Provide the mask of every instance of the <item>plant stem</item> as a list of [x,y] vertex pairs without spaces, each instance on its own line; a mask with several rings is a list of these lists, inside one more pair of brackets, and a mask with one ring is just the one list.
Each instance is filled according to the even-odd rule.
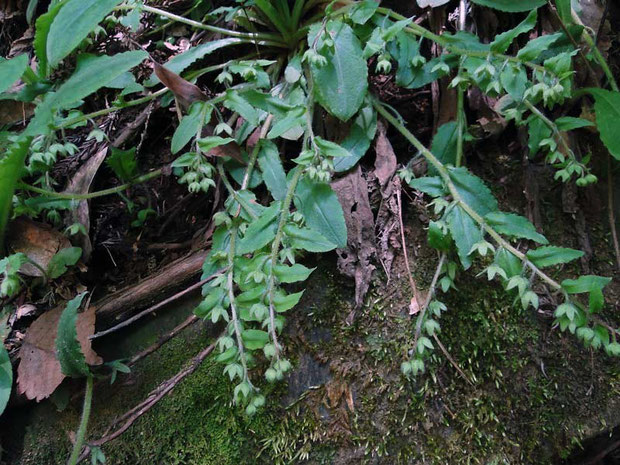
[[94,382],[94,378],[92,374],[88,374],[86,381],[86,387],[82,413],[80,424],[77,432],[75,441],[71,455],[68,462],[68,465],[76,465],[84,442],[88,423],[91,411],[92,398]]
[[457,94],[457,122],[458,126],[457,131],[457,142],[456,153],[455,166],[457,167],[461,166],[463,157],[463,142],[465,126],[464,101],[464,90],[458,85]]
[[517,257],[539,277],[553,289],[558,291],[562,288],[560,283],[554,280],[529,261],[525,254],[516,249],[498,233],[484,221],[484,219],[467,204],[462,198],[451,179],[448,171],[442,162],[438,159],[410,132],[390,113],[376,100],[373,100],[373,105],[377,111],[417,149],[420,151],[430,164],[432,164],[439,173],[449,190],[455,202],[485,231],[494,239],[496,243],[510,252]]
[[221,178],[225,186],[229,193],[240,205],[248,214],[253,220],[259,219],[258,217],[247,203],[234,189],[228,179],[222,164],[218,162],[217,168]]
[[78,194],[60,193],[43,189],[21,182],[19,183],[19,187],[25,190],[41,194],[52,198],[70,200],[85,200],[109,195],[121,192],[129,188],[134,185],[139,184],[160,176],[162,173],[162,169],[157,169],[134,179],[132,181],[119,186],[95,192],[83,194]]
[[425,314],[435,293],[435,289],[446,257],[446,253],[442,253],[439,260],[434,274],[425,300],[422,308],[416,322],[416,326],[414,335],[413,346],[413,350],[416,351],[417,349],[417,343],[419,336],[421,332],[422,325],[424,321]]

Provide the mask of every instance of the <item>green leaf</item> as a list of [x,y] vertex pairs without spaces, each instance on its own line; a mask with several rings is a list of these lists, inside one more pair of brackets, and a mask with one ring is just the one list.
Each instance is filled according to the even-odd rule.
[[537,20],[537,10],[533,9],[521,23],[514,28],[510,30],[497,35],[490,45],[491,51],[502,53],[506,52],[510,45],[519,35],[528,32],[535,27]]
[[538,267],[546,267],[570,262],[583,256],[585,254],[581,251],[572,249],[553,246],[549,246],[545,247],[541,247],[527,252],[527,258]]
[[584,275],[575,280],[571,279],[566,279],[561,283],[564,290],[570,294],[576,294],[590,292],[593,290],[602,290],[605,286],[611,282],[611,278],[592,275]]
[[449,234],[448,234],[441,228],[437,222],[432,221],[429,223],[428,236],[428,242],[430,246],[438,250],[443,251],[448,251],[451,247],[451,239]]
[[78,247],[69,247],[61,250],[52,257],[47,268],[47,273],[50,279],[55,279],[63,275],[67,271],[67,267],[75,265],[82,255],[82,249]]
[[9,147],[4,155],[0,160],[0,255],[4,250],[3,245],[4,235],[6,226],[12,206],[13,196],[17,183],[20,180],[24,170],[24,164],[30,144],[31,138],[21,137]]
[[[180,74],[195,62],[201,59],[207,55],[221,48],[240,43],[244,43],[244,40],[231,37],[204,43],[195,47],[191,47],[186,51],[180,54],[176,55],[164,64],[167,69],[177,74]],[[146,82],[145,86],[150,87],[159,83],[160,81],[154,72]]]
[[130,181],[136,174],[137,170],[136,147],[133,147],[127,150],[122,150],[112,146],[110,155],[106,158],[106,163],[122,181]]
[[279,280],[283,283],[292,283],[301,281],[305,281],[314,270],[316,268],[308,268],[300,264],[295,264],[291,266],[278,264],[274,266],[274,273]]
[[[456,151],[458,135],[458,126],[456,122],[452,121],[442,125],[438,128],[437,132],[433,138],[431,145],[431,151],[444,165],[449,164],[454,164],[456,159]],[[431,164],[427,172],[431,175],[437,174],[436,170]]]
[[336,158],[333,162],[335,172],[341,172],[346,171],[355,165],[367,152],[375,136],[377,125],[377,117],[376,112],[372,106],[364,106],[359,112],[352,125],[349,133],[339,145],[349,153],[349,156]]
[[231,90],[227,91],[225,99],[223,103],[225,107],[240,114],[247,122],[253,126],[257,126],[259,122],[259,113],[248,101],[235,91]]
[[324,156],[335,157],[349,157],[352,155],[340,145],[330,141],[324,139],[319,136],[315,136],[315,142],[321,151]]
[[468,269],[471,265],[472,261],[469,254],[475,244],[481,241],[483,238],[480,228],[475,222],[460,206],[455,206],[449,213],[446,218],[451,235],[456,245],[458,254],[464,269]]
[[540,148],[540,142],[545,139],[551,136],[551,130],[541,119],[534,115],[528,122],[528,137],[529,159],[533,158],[538,152]]
[[306,178],[302,178],[297,186],[295,199],[295,204],[300,212],[304,215],[307,225],[312,229],[318,232],[329,241],[335,244],[339,248],[346,247],[347,241],[347,231],[342,208],[335,193],[328,184],[322,183],[315,183]]
[[79,342],[77,338],[77,331],[76,327],[77,317],[77,312],[86,293],[81,293],[67,303],[66,307],[62,313],[59,321],[56,342],[56,354],[61,366],[62,373],[71,377],[80,377],[90,375],[90,370],[87,364]]
[[[314,85],[314,89],[317,101],[329,112],[341,120],[346,121],[356,113],[362,104],[366,95],[368,86],[367,79],[368,74],[366,61],[362,59],[362,48],[351,27],[339,21],[329,20],[325,26],[325,32],[334,43],[334,48],[326,53],[327,64],[320,67],[312,62],[310,66]],[[323,24],[315,23],[310,28],[308,36],[308,43],[310,47],[314,46],[316,36],[323,30]],[[317,48],[321,49],[324,41],[322,37],[317,41]]]
[[280,313],[284,312],[294,307],[298,303],[304,292],[302,291],[288,295],[282,292],[275,295],[273,301],[274,306],[277,312]]
[[284,232],[289,240],[291,246],[297,249],[300,249],[315,253],[331,251],[337,247],[336,245],[328,240],[319,233],[308,228],[300,228],[291,224],[284,226]]
[[56,67],[60,61],[72,52],[82,41],[122,0],[67,0],[55,17],[51,25],[47,39],[46,50],[47,58],[51,67]]
[[[524,61],[532,61],[540,57],[542,53],[546,51],[557,41],[566,36],[561,32],[544,35],[530,41],[518,52],[517,57]],[[511,2],[516,4],[518,2]]]
[[28,55],[25,53],[11,59],[0,61],[0,94],[8,89],[22,76],[28,65]]
[[508,94],[516,101],[521,101],[529,84],[527,74],[523,66],[512,66],[509,64],[504,66],[500,74],[500,82]]
[[485,216],[485,221],[499,233],[519,238],[523,238],[535,241],[541,244],[548,244],[547,239],[541,234],[537,232],[535,226],[526,218],[516,214],[500,212],[491,212]]
[[265,331],[254,329],[247,329],[242,332],[242,337],[244,345],[247,349],[252,350],[262,349],[266,345],[269,340],[269,334]]
[[518,12],[529,11],[545,4],[547,0],[471,0],[475,3],[479,5],[488,7],[507,12]]
[[620,160],[620,139],[618,136],[618,121],[620,121],[620,92],[604,90],[605,89],[590,89],[590,91],[595,98],[595,103],[594,108],[596,116],[596,121],[601,139],[611,154],[616,160]]
[[568,131],[584,127],[589,127],[595,124],[590,121],[585,119],[566,116],[555,119],[555,123],[559,130],[564,131]]
[[12,386],[13,377],[12,368],[8,353],[3,343],[2,338],[0,338],[0,416],[8,403],[10,397]]
[[438,176],[431,177],[427,176],[426,177],[414,178],[409,182],[409,186],[417,190],[427,194],[433,197],[441,197],[446,194],[442,179]]
[[47,44],[50,28],[56,16],[65,2],[64,0],[52,5],[48,11],[40,16],[35,23],[35,34],[33,42],[33,48],[38,59],[39,75],[43,77],[47,77],[49,73],[49,70],[47,54]]
[[252,222],[245,232],[244,238],[240,240],[237,247],[237,253],[242,255],[253,252],[260,249],[268,244],[275,238],[277,227],[277,218],[279,217],[281,206],[280,202],[274,202],[271,206],[265,209],[258,219]]
[[379,5],[378,3],[373,0],[363,0],[363,1],[355,3],[353,7],[349,12],[349,16],[352,21],[357,24],[363,25],[373,16]]
[[207,117],[203,113],[205,104],[201,102],[197,102],[190,106],[188,114],[183,117],[173,136],[171,143],[171,152],[175,154],[185,147],[192,138],[197,136],[200,137],[199,132],[204,123],[210,119],[212,107],[209,105],[207,110]]
[[260,167],[265,184],[271,193],[274,199],[279,200],[284,200],[287,190],[287,184],[286,175],[282,165],[279,152],[276,145],[271,140],[261,139],[259,142],[260,145],[258,157],[258,163]]
[[555,3],[558,15],[564,24],[570,24],[574,21],[572,19],[571,4],[571,0],[555,0]]
[[479,215],[484,216],[491,212],[498,210],[498,206],[497,201],[489,189],[480,178],[472,174],[463,166],[458,168],[449,168],[449,175],[455,187],[463,201],[471,207]]

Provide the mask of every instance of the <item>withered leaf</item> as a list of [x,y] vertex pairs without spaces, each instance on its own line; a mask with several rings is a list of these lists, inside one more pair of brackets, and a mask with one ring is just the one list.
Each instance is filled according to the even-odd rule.
[[377,123],[377,136],[375,144],[376,159],[375,162],[375,174],[380,184],[381,190],[385,189],[387,184],[395,174],[397,166],[397,160],[392,146],[386,135],[386,128],[383,122],[379,121]]
[[[25,394],[28,399],[35,399],[37,402],[50,396],[61,383],[66,376],[61,373],[61,368],[55,353],[55,342],[58,324],[64,306],[59,306],[43,314],[33,322],[27,331],[19,355],[21,360],[18,369],[18,393]],[[79,341],[87,363],[91,365],[97,365],[102,363],[102,359],[92,350],[91,343],[88,337],[95,332],[95,307],[90,306],[86,311],[78,315],[76,327]]]
[[166,87],[172,91],[180,105],[186,110],[191,104],[197,101],[204,101],[208,99],[199,87],[191,83],[153,60],[154,72],[159,79]]

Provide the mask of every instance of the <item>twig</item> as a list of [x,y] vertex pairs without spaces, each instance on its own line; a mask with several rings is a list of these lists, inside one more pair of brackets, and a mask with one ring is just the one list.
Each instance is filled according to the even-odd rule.
[[616,258],[617,266],[618,270],[620,270],[620,247],[617,234],[615,217],[614,210],[613,176],[612,169],[611,157],[608,151],[607,154],[608,186],[608,214],[612,239],[613,244]]
[[434,295],[434,290],[436,286],[438,280],[446,257],[446,253],[442,253],[437,266],[428,291],[423,307],[420,311],[416,324],[416,328],[414,336],[414,340],[413,345],[415,351],[416,349],[417,341],[421,332],[421,329],[425,314]]
[[[78,459],[78,463],[90,454],[90,446],[94,446],[99,447],[117,438],[133,425],[136,420],[146,413],[166,395],[172,391],[183,379],[195,372],[202,363],[215,348],[217,342],[214,342],[193,358],[190,363],[174,376],[161,384],[150,393],[146,399],[117,419],[111,425],[100,439],[90,442],[88,446],[83,449]],[[118,423],[124,423],[120,427],[110,432]]]
[[[401,188],[400,190],[400,186],[396,191],[396,195],[398,207],[398,214],[401,243],[402,246],[404,259],[410,286],[412,290],[413,295],[411,303],[413,304],[415,301],[415,307],[419,310],[418,290],[412,275],[407,252],[402,215]],[[411,312],[411,306],[410,309]]]
[[474,384],[469,378],[462,370],[451,356],[447,350],[443,345],[435,333],[433,337],[443,353],[446,357],[450,363],[457,371],[470,385],[474,386]]
[[132,317],[108,329],[101,331],[89,336],[89,339],[96,339],[121,329],[130,325],[136,321],[151,313],[176,300],[192,292],[221,274],[222,274],[223,270],[219,270],[206,278],[190,286],[184,290],[138,313]]

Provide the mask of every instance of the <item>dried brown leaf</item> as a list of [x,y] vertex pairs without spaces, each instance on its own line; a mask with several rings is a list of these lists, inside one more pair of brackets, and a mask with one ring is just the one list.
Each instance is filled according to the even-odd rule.
[[377,123],[377,135],[375,145],[376,158],[375,163],[375,174],[380,184],[382,191],[394,175],[397,167],[397,160],[393,148],[386,135],[386,128],[383,122],[379,121]]
[[172,71],[171,71],[153,60],[155,74],[166,87],[172,91],[180,105],[186,110],[193,102],[207,100],[206,96],[199,87],[191,83]]
[[[58,323],[64,307],[59,306],[43,314],[28,328],[20,352],[20,363],[18,369],[18,393],[25,394],[28,399],[35,399],[37,402],[50,396],[65,378],[55,354],[55,345]],[[88,337],[95,332],[95,307],[91,306],[84,312],[78,315],[76,327],[79,341],[87,363],[91,365],[97,365],[102,363],[102,359],[92,350],[91,343]]]

